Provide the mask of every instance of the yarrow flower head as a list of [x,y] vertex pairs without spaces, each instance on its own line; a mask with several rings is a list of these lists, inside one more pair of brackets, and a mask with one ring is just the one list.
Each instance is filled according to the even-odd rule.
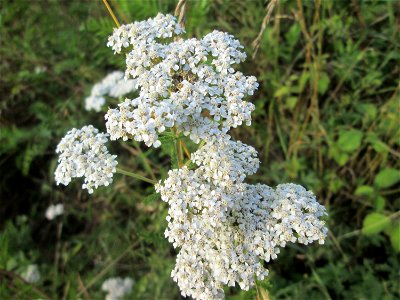
[[182,34],[183,31],[173,16],[160,14],[153,19],[120,26],[109,39],[108,46],[112,47],[116,53],[120,53],[123,47],[127,49],[126,60],[127,68],[125,74],[126,78],[136,78],[140,90],[138,98],[125,100],[118,108],[109,110],[106,116],[106,126],[112,140],[120,138],[144,141],[147,146],[160,146],[159,134],[170,128],[174,127],[196,143],[211,136],[219,137],[227,133],[230,128],[244,124],[251,125],[251,113],[254,109],[254,105],[244,100],[245,96],[252,95],[258,86],[255,77],[245,75],[233,69],[234,65],[244,60],[247,56],[242,50],[243,46],[229,34],[215,31],[207,35],[202,39],[180,39],[172,42],[170,38]]
[[84,177],[84,183],[81,188],[87,189],[89,193],[93,193],[93,189],[102,186],[108,186],[112,181],[113,174],[116,172],[116,164],[117,166],[116,156],[109,153],[105,145],[108,140],[108,134],[101,133],[91,125],[79,129],[75,129],[70,130],[57,146],[56,152],[59,153],[58,166],[55,172],[55,177],[57,184],[61,184],[68,185],[74,177]]
[[45,215],[48,220],[52,220],[58,216],[63,214],[64,212],[64,205],[62,204],[57,204],[55,205],[50,205],[47,209]]
[[[222,147],[220,152],[208,152],[210,146],[205,146],[193,154],[200,167],[191,171],[187,167],[169,171],[167,179],[156,185],[156,190],[161,194],[162,200],[170,205],[167,218],[168,224],[165,235],[175,248],[180,249],[172,276],[179,286],[183,295],[191,296],[196,299],[224,299],[223,285],[235,286],[237,284],[246,291],[255,284],[255,278],[262,280],[269,272],[263,267],[262,260],[267,262],[276,258],[282,248],[288,243],[297,242],[307,244],[317,240],[323,244],[327,231],[324,221],[318,219],[326,214],[324,207],[317,203],[314,194],[295,184],[283,184],[274,189],[262,184],[252,185],[241,182],[247,174],[253,174],[258,166],[258,160],[255,161],[253,148],[248,146],[249,151],[241,153],[237,150],[246,148],[229,140],[230,152]],[[220,174],[221,166],[215,161],[229,161],[236,167],[237,173],[228,168],[228,172]],[[241,169],[251,160],[248,171]]]
[[101,111],[102,108],[106,102],[105,96],[109,96],[114,98],[118,98],[136,90],[137,83],[136,80],[124,80],[124,73],[120,71],[114,71],[106,76],[103,80],[93,86],[90,96],[85,99],[85,109],[89,111],[93,110],[97,112]]
[[102,290],[108,293],[105,299],[108,300],[118,300],[132,292],[131,291],[133,286],[133,280],[130,278],[124,278],[116,277],[114,278],[110,278],[103,282],[102,286]]
[[22,278],[29,283],[35,283],[39,281],[41,277],[38,266],[36,264],[32,264],[31,266],[30,264],[22,275]]

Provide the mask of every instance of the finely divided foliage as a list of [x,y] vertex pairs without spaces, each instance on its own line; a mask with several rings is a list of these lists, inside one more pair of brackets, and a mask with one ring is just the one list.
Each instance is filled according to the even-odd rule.
[[[259,167],[257,151],[252,147],[231,139],[228,133],[229,129],[243,124],[250,125],[254,105],[244,100],[246,96],[252,95],[258,86],[255,78],[234,70],[234,65],[244,61],[246,56],[240,43],[227,33],[215,31],[200,39],[182,39],[177,37],[184,32],[173,16],[159,14],[155,18],[122,26],[109,38],[108,45],[117,53],[126,53],[126,67],[125,78],[136,79],[140,95],[135,99],[127,99],[116,108],[109,110],[105,116],[107,131],[112,140],[118,139],[144,141],[147,146],[160,147],[159,134],[171,128],[187,136],[195,143],[202,141],[197,151],[190,156],[196,168],[192,169],[186,166],[169,171],[167,178],[156,184],[156,190],[169,205],[165,235],[179,252],[172,276],[180,287],[182,295],[200,299],[224,299],[224,286],[239,286],[246,290],[253,286],[256,279],[262,279],[269,274],[263,263],[276,258],[281,248],[289,242],[307,244],[318,240],[322,245],[327,234],[325,223],[320,218],[326,215],[325,208],[318,203],[313,193],[296,184],[281,184],[275,190],[264,184],[252,185],[244,182],[247,175],[254,174]],[[85,186],[90,192],[97,186],[110,184],[116,163],[103,145],[107,137],[90,126],[79,130],[74,129],[62,140],[56,151],[61,153],[59,167],[56,172],[57,181],[67,185],[73,177],[85,176]],[[91,160],[82,160],[83,154],[98,162],[95,169]],[[91,138],[89,143],[81,134]]]

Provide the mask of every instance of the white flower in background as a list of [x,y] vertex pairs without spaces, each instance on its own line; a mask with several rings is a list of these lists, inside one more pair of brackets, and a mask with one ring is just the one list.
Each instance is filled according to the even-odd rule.
[[88,111],[93,110],[97,112],[100,112],[102,108],[106,101],[104,97],[102,96],[97,96],[91,95],[85,99],[85,109]]
[[63,204],[57,204],[55,205],[50,205],[47,209],[45,215],[48,220],[52,220],[58,216],[63,214],[64,212],[64,208]]
[[137,84],[136,80],[129,79],[125,80],[123,72],[119,71],[114,71],[106,76],[103,80],[93,86],[90,96],[85,99],[85,109],[89,111],[89,110],[93,110],[99,112],[102,108],[106,102],[105,96],[109,96],[114,98],[118,98],[123,96],[137,89]]
[[27,267],[26,271],[22,274],[22,278],[26,281],[30,283],[35,283],[39,281],[41,276],[37,265],[36,264],[32,264]]
[[115,85],[111,86],[110,90],[108,93],[109,96],[114,98],[118,98],[123,96],[136,90],[137,88],[137,82],[136,80],[128,79],[124,79],[124,77],[122,77]]
[[46,70],[47,69],[43,66],[35,66],[34,73],[36,74],[40,74],[45,72]]
[[114,278],[110,278],[103,282],[102,286],[102,290],[108,293],[105,299],[108,300],[117,300],[131,293],[132,288],[133,284],[133,280],[130,278],[122,278],[116,277]]
[[108,134],[101,133],[91,125],[85,126],[81,129],[75,129],[70,130],[57,146],[56,152],[59,153],[58,166],[55,172],[55,177],[57,184],[61,184],[68,185],[74,177],[84,177],[84,183],[81,188],[87,189],[89,193],[93,193],[93,189],[102,186],[108,186],[112,181],[113,174],[116,172],[116,155],[111,155],[104,144],[108,141]]

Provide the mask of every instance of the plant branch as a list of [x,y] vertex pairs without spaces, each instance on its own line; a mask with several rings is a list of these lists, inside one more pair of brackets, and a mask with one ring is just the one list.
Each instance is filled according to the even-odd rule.
[[158,182],[155,180],[150,179],[141,175],[131,172],[117,168],[116,171],[117,173],[128,176],[144,181],[150,183],[154,185]]
[[262,22],[261,28],[257,37],[253,42],[253,46],[254,52],[252,58],[254,59],[258,51],[260,44],[262,36],[265,30],[267,25],[269,22],[274,8],[278,2],[280,0],[271,0],[266,9],[266,14]]

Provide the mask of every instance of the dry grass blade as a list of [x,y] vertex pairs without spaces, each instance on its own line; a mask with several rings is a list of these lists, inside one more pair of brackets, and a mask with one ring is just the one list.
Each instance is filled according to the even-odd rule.
[[77,277],[79,286],[81,291],[83,291],[83,293],[86,299],[91,300],[91,298],[87,291],[87,290],[82,281],[79,273],[78,272]]
[[178,22],[180,26],[184,29],[185,29],[186,18],[187,2],[186,0],[179,0],[175,10],[175,16],[178,17]]
[[132,244],[128,247],[116,258],[107,264],[104,269],[97,274],[86,286],[85,285],[83,290],[81,286],[81,288],[77,295],[77,297],[81,296],[83,294],[90,288],[108,272],[112,269],[114,265],[118,263],[130,250],[138,245],[137,241],[136,243]]
[[103,0],[103,2],[105,5],[111,16],[118,28],[120,27],[120,25],[111,8],[110,5],[109,5],[107,0]]
[[269,294],[267,290],[262,287],[259,287],[260,291],[261,297],[262,300],[270,300]]
[[266,9],[266,14],[262,22],[261,28],[257,37],[252,43],[254,51],[253,54],[252,58],[254,59],[258,51],[262,36],[271,18],[272,12],[279,0],[271,0]]

